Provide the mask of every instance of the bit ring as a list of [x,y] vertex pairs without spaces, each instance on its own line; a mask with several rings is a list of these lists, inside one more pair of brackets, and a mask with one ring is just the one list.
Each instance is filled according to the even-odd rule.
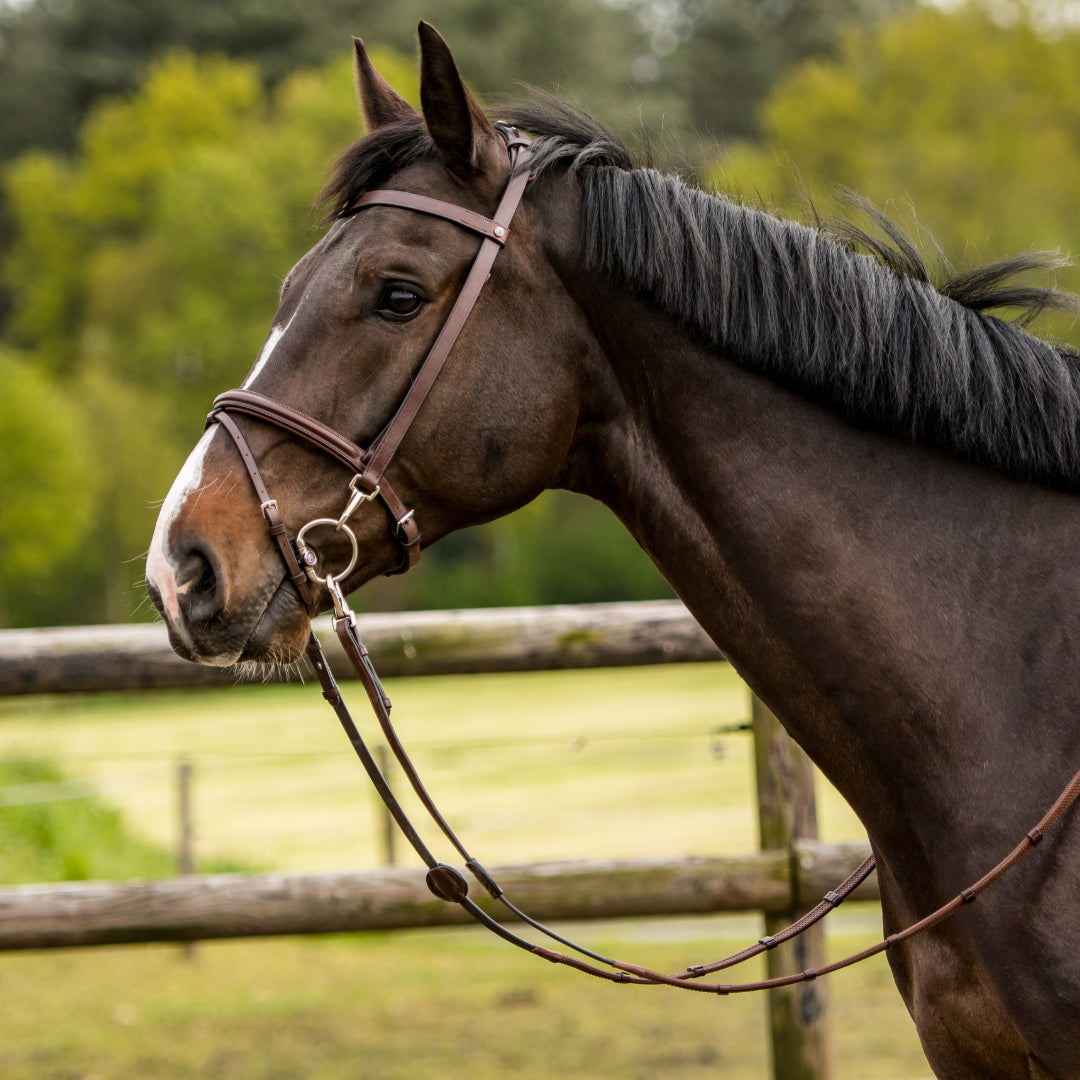
[[[316,518],[304,525],[299,531],[296,538],[296,544],[304,570],[310,580],[318,584],[322,584],[328,588],[347,577],[355,567],[359,557],[359,546],[356,536],[348,524],[332,518]],[[349,538],[351,545],[351,557],[345,568],[337,574],[327,574],[321,578],[316,571],[318,564],[318,555],[304,540],[305,534],[311,529],[318,526],[332,527],[338,532],[344,532]]]

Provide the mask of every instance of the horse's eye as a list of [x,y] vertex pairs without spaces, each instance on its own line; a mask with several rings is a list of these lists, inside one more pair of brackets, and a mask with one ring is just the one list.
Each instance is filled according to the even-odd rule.
[[422,297],[409,287],[399,284],[386,286],[379,301],[378,314],[385,318],[398,321],[402,321],[410,319],[418,313],[423,303]]

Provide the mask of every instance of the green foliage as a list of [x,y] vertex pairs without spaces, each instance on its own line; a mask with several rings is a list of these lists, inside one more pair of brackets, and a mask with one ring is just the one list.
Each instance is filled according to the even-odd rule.
[[265,87],[277,87],[298,70],[314,67],[347,50],[350,33],[409,57],[415,50],[415,29],[419,18],[432,19],[453,46],[462,69],[482,96],[513,93],[519,84],[543,86],[584,104],[624,134],[636,131],[643,116],[654,128],[676,126],[737,137],[754,131],[754,107],[785,68],[809,56],[833,54],[842,31],[911,7],[916,0],[801,0],[797,3],[764,3],[754,0],[536,0],[524,5],[497,0],[399,0],[391,5],[373,0],[241,0],[188,0],[183,5],[164,0],[30,0],[0,5],[0,162],[32,146],[68,151],[81,122],[102,98],[133,92],[164,53],[180,49],[196,54],[225,56],[249,64]]
[[173,862],[167,853],[130,835],[119,813],[82,786],[64,777],[56,766],[41,760],[7,758],[0,761],[0,884],[6,885],[35,882],[165,877],[174,872]]
[[427,551],[417,568],[403,577],[368,583],[355,597],[358,607],[448,609],[463,607],[575,603],[666,598],[674,594],[623,526],[599,503],[565,491],[548,491],[526,507],[486,526],[452,534]]
[[83,347],[97,353],[126,352],[131,341],[116,341],[117,322],[124,323],[134,309],[165,300],[152,240],[164,193],[174,175],[186,172],[189,157],[211,146],[236,146],[258,116],[262,98],[252,70],[220,60],[197,61],[192,56],[174,55],[153,70],[140,94],[131,98],[107,101],[89,117],[80,134],[80,153],[73,166],[39,153],[19,160],[11,170],[8,185],[17,234],[4,266],[4,278],[12,297],[11,334],[41,351],[57,369],[77,367]]
[[[224,56],[247,63],[265,87],[278,87],[296,72],[348,52],[350,33],[410,57],[415,49],[415,29],[419,18],[432,19],[453,44],[464,69],[480,93],[509,92],[518,82],[573,88],[573,93],[614,110],[632,125],[645,94],[634,91],[634,62],[652,48],[638,12],[650,6],[642,0],[616,6],[604,0],[536,0],[512,6],[498,0],[401,0],[391,5],[368,0],[234,0],[225,5],[216,0],[67,0],[63,4],[41,1],[0,7],[0,161],[34,145],[67,150],[80,123],[102,98],[133,92],[163,53],[180,49],[195,54]],[[665,101],[669,114],[677,103]]]
[[954,262],[978,262],[1032,248],[1075,250],[1080,239],[1080,197],[1073,179],[1080,164],[1080,89],[1075,76],[1080,57],[1080,32],[1072,28],[1051,34],[1039,28],[1027,6],[1016,4],[1016,17],[1008,22],[997,21],[984,6],[971,4],[951,13],[932,7],[918,8],[912,15],[849,36],[838,60],[806,62],[777,85],[764,104],[761,116],[765,145],[736,147],[722,164],[719,183],[761,195],[790,212],[805,211],[807,193],[824,205],[839,184],[854,189],[903,219],[912,205]]
[[229,56],[257,66],[262,83],[276,84],[299,67],[317,65],[334,49],[348,46],[348,20],[357,13],[357,4],[336,0],[307,0],[303,5],[287,0],[190,0],[178,5],[170,0],[68,0],[64,3],[40,1],[0,5],[0,158],[7,158],[30,145],[66,150],[86,113],[102,98],[132,92],[162,53],[176,49]]
[[71,170],[65,161],[43,152],[32,151],[23,156],[7,174],[5,188],[9,214],[16,224],[19,239],[4,252],[0,284],[11,284],[18,289],[18,306],[5,329],[9,338],[33,342],[40,360],[56,371],[64,362],[64,348],[81,313],[77,303],[84,245],[71,190]]
[[794,65],[812,57],[834,56],[842,37],[856,27],[872,27],[883,19],[914,7],[914,0],[801,0],[797,3],[763,3],[758,0],[678,0],[662,5],[643,5],[658,49],[657,85],[672,90],[672,96],[684,105],[691,127],[727,138],[755,137],[759,132],[756,107],[775,82]]
[[27,579],[46,579],[55,565],[78,545],[89,527],[101,478],[92,456],[87,453],[90,439],[85,413],[51,376],[10,351],[0,347],[0,446],[4,447],[0,459],[0,603],[1,615],[6,601]]

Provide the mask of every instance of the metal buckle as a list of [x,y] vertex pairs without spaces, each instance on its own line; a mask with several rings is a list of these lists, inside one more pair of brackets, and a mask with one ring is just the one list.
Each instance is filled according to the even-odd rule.
[[339,532],[344,526],[346,522],[362,503],[374,500],[380,493],[380,488],[378,484],[370,493],[358,490],[356,485],[362,478],[363,474],[357,473],[349,483],[349,488],[353,493],[349,500],[343,513],[336,523],[336,528]]
[[342,589],[337,577],[328,576],[325,582],[326,587],[332,600],[334,615],[334,625],[336,626],[343,621],[348,621],[354,628],[356,624],[355,614],[347,603]]
[[419,535],[411,541],[406,542],[403,538],[405,527],[415,514],[415,510],[409,509],[401,518],[395,520],[393,530],[395,539],[402,547],[410,547],[419,539]]

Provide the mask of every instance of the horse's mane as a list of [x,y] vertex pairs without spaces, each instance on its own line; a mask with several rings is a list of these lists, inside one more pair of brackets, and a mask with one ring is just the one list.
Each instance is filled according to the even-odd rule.
[[[1080,367],[1070,349],[1057,348],[985,311],[1006,306],[1029,316],[1051,307],[1080,311],[1078,300],[1057,290],[1017,284],[1018,274],[1062,265],[1059,258],[1035,252],[931,282],[926,263],[905,236],[882,216],[872,214],[884,238],[847,223],[810,228],[705,192],[650,168],[635,168],[626,147],[589,117],[550,101],[545,108],[517,109],[508,119],[537,138],[531,169],[568,168],[582,185],[587,262],[623,287],[651,300],[710,348],[844,414],[850,421],[938,447],[1020,478],[1080,491]],[[410,163],[432,157],[433,146],[419,121],[381,128],[346,152],[323,196],[333,212]]]

